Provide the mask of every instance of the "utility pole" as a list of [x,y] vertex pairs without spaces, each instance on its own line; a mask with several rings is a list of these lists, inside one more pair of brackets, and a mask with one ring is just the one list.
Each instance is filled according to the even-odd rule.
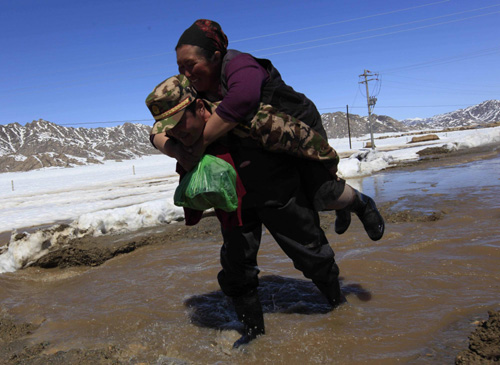
[[350,128],[349,117],[349,112],[348,105],[346,105],[346,114],[348,130],[349,144],[349,148],[352,149],[351,140]]
[[370,77],[374,76],[371,71],[367,70],[364,70],[364,73],[359,77],[364,77],[364,81],[360,81],[359,83],[364,83],[366,87],[367,106],[368,108],[368,120],[370,129],[371,141],[371,148],[375,150],[375,145],[373,135],[372,125],[371,118],[371,112],[377,100],[377,98],[369,96],[369,91],[368,82],[373,80],[377,80],[377,78],[368,79],[368,77]]

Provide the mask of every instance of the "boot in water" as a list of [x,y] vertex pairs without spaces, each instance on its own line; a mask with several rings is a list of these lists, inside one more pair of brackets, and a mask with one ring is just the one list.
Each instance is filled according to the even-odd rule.
[[237,314],[238,320],[244,324],[244,332],[241,338],[236,341],[233,345],[233,348],[237,348],[243,345],[247,344],[258,336],[265,334],[264,322],[262,308],[257,292],[255,289],[244,295],[237,297],[233,297],[233,303]]
[[347,300],[343,294],[341,290],[339,281],[337,279],[335,282],[327,284],[317,281],[313,281],[314,283],[320,291],[326,298],[333,310],[342,304],[347,302]]

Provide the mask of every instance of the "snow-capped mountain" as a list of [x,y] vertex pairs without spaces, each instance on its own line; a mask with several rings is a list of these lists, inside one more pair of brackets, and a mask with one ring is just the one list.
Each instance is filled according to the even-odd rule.
[[[103,128],[82,128],[64,127],[41,119],[22,126],[17,123],[0,126],[0,172],[24,171],[52,166],[68,167],[78,165],[96,163],[111,159],[118,160],[128,159],[158,153],[149,142],[150,125],[126,123],[120,126]],[[410,119],[400,122],[388,116],[372,114],[372,128],[374,133],[397,132],[419,129],[441,129],[500,122],[500,100],[490,100],[471,107],[425,119]],[[348,136],[347,114],[341,112],[322,114],[323,124],[329,138],[340,138]],[[370,128],[366,117],[349,113],[349,125],[351,136],[355,137],[369,134]]]
[[[348,136],[349,130],[352,137],[362,136],[370,133],[370,127],[367,117],[349,113],[349,128],[348,126],[346,113],[340,112],[333,113],[321,114],[323,124],[329,138],[342,138]],[[402,123],[388,116],[372,114],[371,119],[373,133],[396,132],[409,130],[409,127]]]
[[65,127],[43,120],[39,120],[26,124],[24,127],[17,123],[5,125],[0,125],[0,172],[17,171],[24,171],[51,166],[69,166],[93,163],[99,163],[104,160],[112,159],[116,160],[133,158],[158,153],[149,142],[150,125],[126,123],[120,126],[103,128],[81,128]]
[[477,105],[447,113],[438,115],[428,118],[422,119],[418,118],[402,120],[402,123],[413,128],[434,128],[438,129],[469,126],[474,125],[478,125],[496,122],[500,122],[500,100],[488,100]]

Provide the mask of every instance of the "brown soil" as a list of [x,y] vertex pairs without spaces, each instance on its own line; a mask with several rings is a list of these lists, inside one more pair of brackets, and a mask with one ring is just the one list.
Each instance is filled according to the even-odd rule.
[[479,324],[477,328],[469,337],[469,347],[458,354],[455,361],[455,364],[465,365],[466,364],[491,364],[500,362],[500,311],[488,311],[489,319]]
[[[48,254],[36,261],[33,265],[44,268],[65,268],[73,266],[97,266],[118,255],[127,253],[146,245],[197,239],[202,240],[220,240],[220,230],[217,218],[212,214],[208,214],[195,226],[189,227],[180,222],[165,225],[160,227],[144,229],[136,232],[116,236],[86,237],[74,240],[64,247]],[[20,323],[0,309],[0,358],[3,364],[119,364],[125,363],[120,356],[120,350],[114,347],[95,349],[74,349],[49,355],[44,353],[49,343],[30,344],[27,338],[39,325],[31,323]],[[477,330],[470,337],[470,347],[457,355],[456,364],[490,363],[500,361],[500,312],[489,312],[490,318],[479,326]],[[492,157],[498,155],[498,149],[492,151],[491,146],[487,149],[481,148],[443,154],[436,150],[424,159],[397,168],[408,170],[429,167],[451,165]],[[409,211],[394,211],[390,202],[379,207],[382,214],[389,223],[437,221],[443,216],[444,212],[421,213]],[[332,227],[335,219],[335,212],[320,212],[322,228],[326,230]]]
[[117,235],[94,237],[85,237],[73,240],[67,245],[47,254],[36,261],[31,266],[46,268],[64,268],[76,266],[98,266],[110,259],[116,256],[134,251],[136,249],[147,245],[156,244],[164,244],[175,241],[199,239],[217,239],[220,231],[219,224],[216,217],[212,214],[206,214],[202,220],[195,226],[187,226],[182,222],[177,222],[165,225],[161,227],[143,229],[132,233]]

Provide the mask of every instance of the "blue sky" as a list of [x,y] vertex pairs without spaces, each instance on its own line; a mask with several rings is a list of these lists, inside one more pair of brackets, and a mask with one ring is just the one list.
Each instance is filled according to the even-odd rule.
[[417,1],[401,0],[367,1],[363,0],[287,1],[241,1],[235,0],[203,1],[73,0],[3,0],[0,4],[0,125],[17,122],[23,125],[41,118],[61,125],[91,127],[111,126],[134,120],[148,125],[153,121],[143,101],[155,85],[177,72],[174,48],[181,33],[198,18],[218,20],[229,39],[229,47],[271,60],[282,74],[284,80],[296,90],[304,93],[315,102],[321,113],[345,111],[347,104],[351,113],[367,115],[366,92],[359,76],[365,69],[380,75],[369,83],[370,94],[379,99],[373,112],[399,119],[433,116],[500,97],[500,0],[433,0]]

